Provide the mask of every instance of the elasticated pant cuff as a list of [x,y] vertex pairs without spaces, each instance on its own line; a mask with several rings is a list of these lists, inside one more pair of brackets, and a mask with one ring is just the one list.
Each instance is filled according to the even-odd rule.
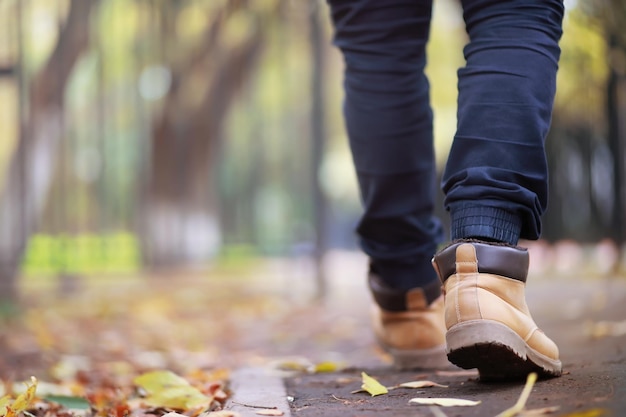
[[496,207],[469,205],[451,208],[451,237],[454,241],[456,239],[479,238],[495,241],[504,242],[514,246],[518,243],[520,236],[522,223],[521,218],[517,215],[508,211]]

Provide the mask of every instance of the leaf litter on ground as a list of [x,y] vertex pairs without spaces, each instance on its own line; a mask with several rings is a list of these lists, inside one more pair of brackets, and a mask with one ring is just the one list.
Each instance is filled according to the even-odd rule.
[[31,384],[27,386],[26,390],[20,394],[13,400],[11,400],[11,396],[7,395],[0,399],[0,417],[13,417],[29,409],[29,407],[34,403],[38,381],[35,377],[31,377]]
[[[32,377],[30,382],[23,391],[5,395],[0,400],[0,417],[36,416],[55,417],[82,416],[107,417],[124,417],[130,415],[146,417],[156,417],[166,415],[177,417],[185,413],[183,417],[220,417],[210,413],[223,407],[228,396],[225,392],[225,381],[212,381],[210,373],[195,372],[192,382],[168,370],[161,370],[144,373],[134,378],[132,382],[125,386],[111,379],[98,381],[80,380],[87,377],[78,375],[75,384],[84,383],[84,396],[53,395],[55,383],[41,384],[46,388],[42,394],[37,392],[38,380]],[[59,390],[65,392],[62,385]]]
[[[87,283],[69,297],[51,292],[48,287],[29,286],[25,292],[25,302],[18,314],[8,319],[0,317],[0,329],[6,338],[0,349],[0,395],[2,415],[6,414],[6,405],[12,406],[18,394],[25,391],[22,381],[33,375],[37,376],[36,400],[30,407],[45,407],[46,417],[67,417],[69,409],[75,415],[81,410],[90,415],[121,417],[126,413],[139,417],[164,413],[171,409],[158,410],[154,404],[164,401],[169,405],[182,407],[205,403],[207,398],[214,400],[205,410],[176,410],[195,417],[203,411],[213,412],[224,405],[229,395],[227,387],[228,375],[216,371],[221,368],[231,368],[247,361],[252,356],[263,359],[268,354],[260,349],[248,350],[247,343],[240,335],[258,336],[263,330],[249,332],[250,323],[256,323],[261,312],[275,322],[282,318],[274,308],[275,304],[265,293],[250,291],[242,293],[240,284],[222,284],[222,275],[218,284],[191,276],[176,276],[175,280],[145,280],[134,276],[101,284]],[[170,391],[169,398],[158,398],[164,394],[141,396],[132,380],[139,375],[157,369],[169,369],[189,381],[192,387],[200,391],[178,400]],[[319,372],[329,368],[328,364],[319,363]],[[41,417],[39,409],[32,408],[29,412]],[[189,387],[180,387],[183,392],[189,391]]]

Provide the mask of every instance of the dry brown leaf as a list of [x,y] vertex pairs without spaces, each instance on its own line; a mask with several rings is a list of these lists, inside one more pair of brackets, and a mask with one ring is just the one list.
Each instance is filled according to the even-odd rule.
[[349,377],[342,377],[336,379],[335,382],[339,384],[348,384],[356,381],[359,378]]
[[436,387],[446,388],[449,386],[436,383],[432,381],[426,380],[422,380],[420,381],[412,381],[399,384],[393,387],[389,387],[389,389],[404,388],[417,389],[421,388]]
[[477,369],[471,370],[449,371],[436,371],[436,375],[438,376],[449,377],[478,377],[479,375]]

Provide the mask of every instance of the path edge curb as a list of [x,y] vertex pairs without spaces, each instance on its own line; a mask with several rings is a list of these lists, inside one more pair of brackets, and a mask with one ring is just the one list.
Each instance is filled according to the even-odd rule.
[[281,411],[283,417],[291,417],[291,412],[287,397],[283,376],[280,372],[265,368],[258,368],[251,367],[238,369],[232,372],[230,378],[230,387],[232,395],[225,405],[225,410],[236,412],[242,417],[258,417],[257,412],[266,409],[276,409]]

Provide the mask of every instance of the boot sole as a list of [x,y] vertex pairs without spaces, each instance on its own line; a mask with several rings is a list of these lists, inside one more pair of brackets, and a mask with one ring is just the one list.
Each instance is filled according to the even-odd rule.
[[403,350],[390,347],[379,341],[380,346],[393,358],[393,367],[399,370],[425,369],[442,369],[451,367],[446,354],[446,346],[442,345],[427,349]]
[[489,320],[473,320],[455,325],[446,333],[447,349],[447,355],[450,362],[464,369],[478,368],[481,382],[525,379],[529,373],[536,372],[540,378],[548,378],[560,376],[562,372],[561,361],[552,359],[531,348],[520,336],[504,324]]

